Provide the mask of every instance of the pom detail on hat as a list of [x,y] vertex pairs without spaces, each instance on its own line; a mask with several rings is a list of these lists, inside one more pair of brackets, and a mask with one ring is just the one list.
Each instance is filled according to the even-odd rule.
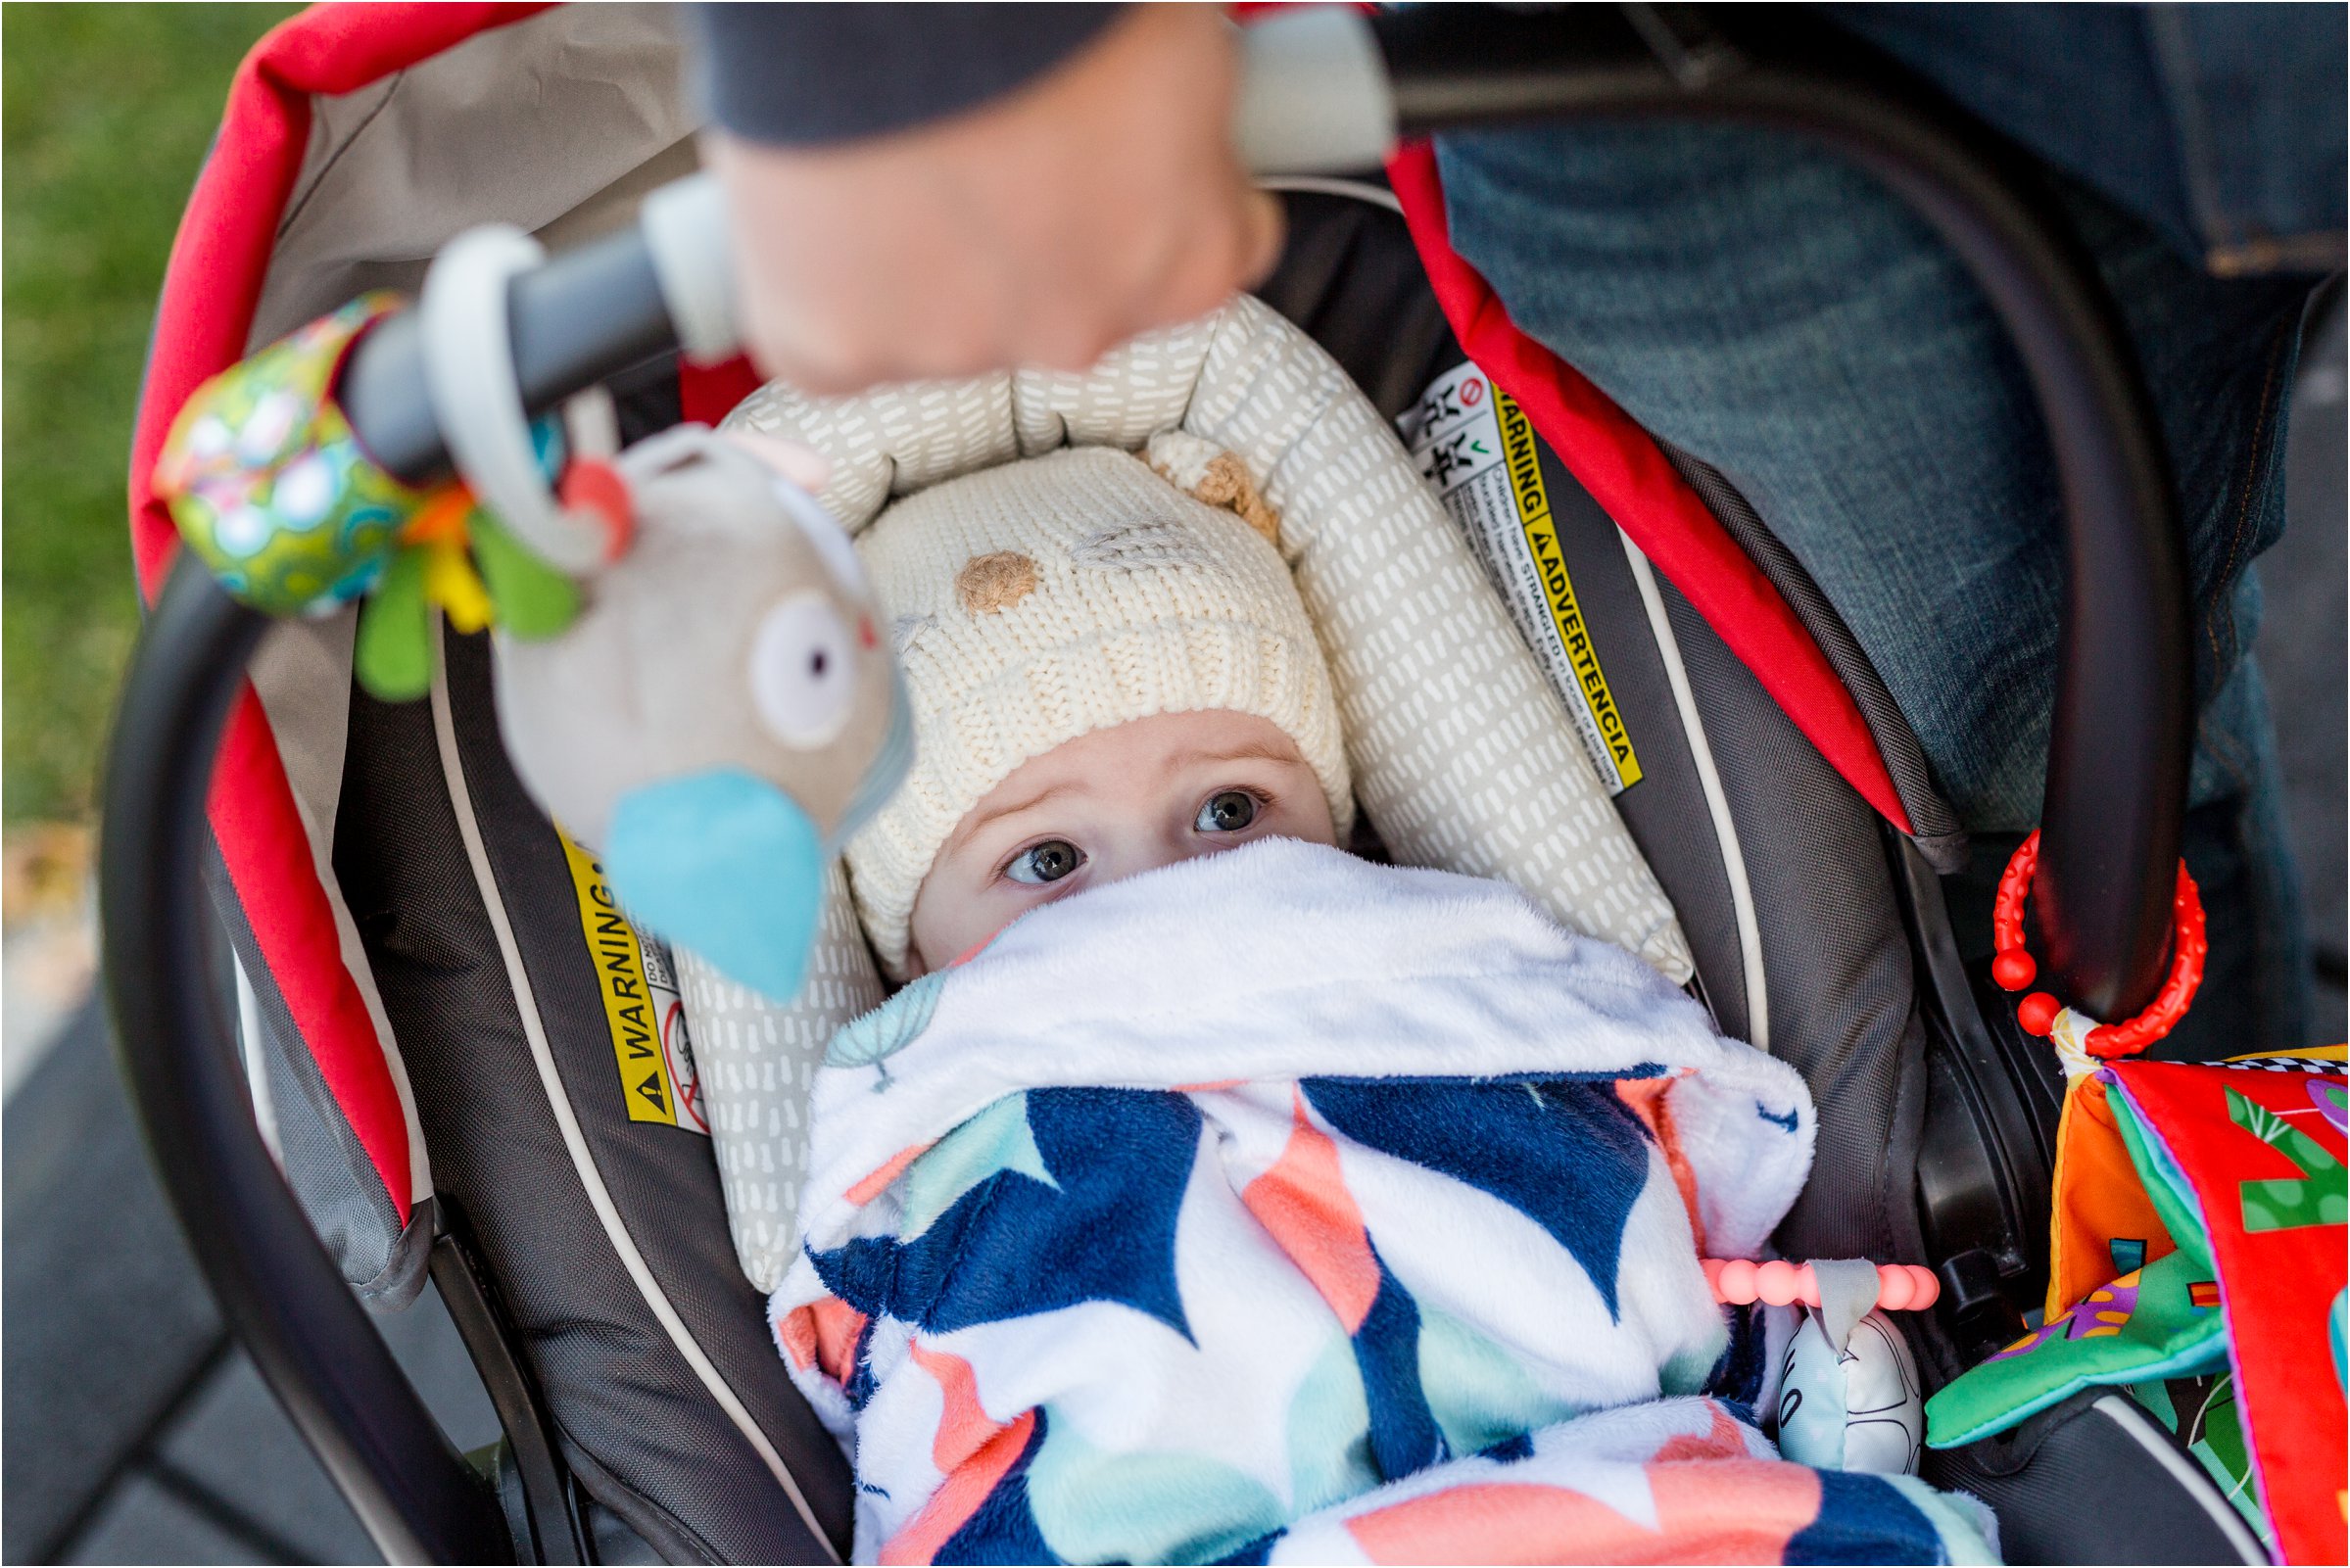
[[997,551],[972,557],[956,576],[956,592],[961,604],[974,615],[997,613],[1019,602],[1034,591],[1037,584],[1036,563],[1028,555],[1015,551]]
[[1266,500],[1242,459],[1203,438],[1178,430],[1156,435],[1146,448],[1145,460],[1160,475],[1203,503],[1233,512],[1270,543],[1279,546],[1279,515]]

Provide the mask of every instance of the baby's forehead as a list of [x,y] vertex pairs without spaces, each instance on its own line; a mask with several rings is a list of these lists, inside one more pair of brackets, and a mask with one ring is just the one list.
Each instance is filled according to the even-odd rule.
[[1198,775],[1246,765],[1308,768],[1293,738],[1260,716],[1229,710],[1196,710],[1155,715],[1098,729],[1060,743],[1023,762],[968,813],[949,842],[961,843],[993,821],[1081,796],[1111,807],[1148,807],[1160,785],[1192,785]]

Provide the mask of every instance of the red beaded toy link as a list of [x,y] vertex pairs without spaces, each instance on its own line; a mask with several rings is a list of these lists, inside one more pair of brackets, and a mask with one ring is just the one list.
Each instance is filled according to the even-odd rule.
[[[1701,1259],[1702,1266],[1718,1303],[1743,1306],[1758,1301],[1773,1306],[1799,1304],[1815,1307],[1821,1305],[1820,1289],[1811,1264],[1776,1259],[1758,1263],[1744,1259]],[[1889,1310],[1922,1310],[1932,1306],[1940,1294],[1940,1280],[1932,1270],[1916,1264],[1877,1264],[1880,1285],[1876,1306]]]
[[[2100,1024],[2089,1031],[2085,1044],[2091,1055],[2108,1059],[2134,1054],[2167,1035],[2186,1011],[2200,982],[2208,950],[2204,913],[2195,882],[2182,863],[2174,896],[2175,934],[2170,972],[2155,999],[2136,1017],[2118,1024]],[[2037,975],[2037,965],[2025,946],[2022,915],[2037,866],[2039,833],[2035,830],[2014,852],[2002,876],[1993,908],[1996,954],[1990,967],[1994,981],[2009,992],[2025,989]],[[2027,994],[2018,1005],[2018,1023],[2030,1034],[2048,1035],[2063,1005],[2046,991]]]

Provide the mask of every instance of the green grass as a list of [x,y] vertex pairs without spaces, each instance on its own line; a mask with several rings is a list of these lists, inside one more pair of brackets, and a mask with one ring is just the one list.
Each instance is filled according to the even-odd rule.
[[213,136],[235,66],[254,40],[295,7],[279,5],[8,5],[0,8],[0,295],[4,295],[0,406],[5,471],[0,497],[0,686],[5,686],[0,805],[8,822],[90,818],[104,735],[136,624],[124,505],[130,422],[156,297],[179,214]]

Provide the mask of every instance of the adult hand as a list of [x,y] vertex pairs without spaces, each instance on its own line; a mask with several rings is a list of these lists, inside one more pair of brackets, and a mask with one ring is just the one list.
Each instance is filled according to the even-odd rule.
[[1280,247],[1279,206],[1252,185],[1229,146],[1238,51],[1220,7],[1179,5],[1139,6],[1061,66],[1008,97],[962,116],[866,141],[813,148],[776,148],[710,132],[703,151],[729,193],[742,322],[749,352],[764,370],[818,394],[851,393],[875,382],[968,375],[1023,363],[1082,370],[1130,335],[1204,313],[1271,269]]

